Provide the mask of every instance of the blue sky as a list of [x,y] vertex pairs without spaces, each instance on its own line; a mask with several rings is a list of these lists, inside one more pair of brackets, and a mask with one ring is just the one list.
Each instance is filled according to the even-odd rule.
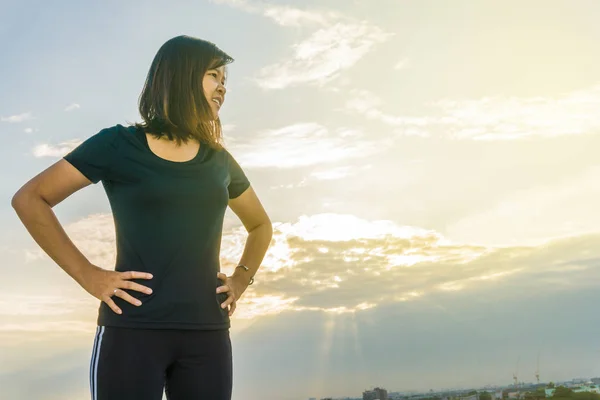
[[[239,302],[231,325],[234,354],[234,399],[291,400],[330,396],[360,396],[363,390],[379,385],[393,391],[511,383],[519,359],[519,379],[533,382],[538,354],[542,381],[600,376],[599,325],[594,317],[598,300],[600,167],[596,154],[600,144],[600,72],[598,4],[592,1],[406,1],[402,0],[290,1],[215,0],[211,1],[143,2],[3,2],[0,17],[0,42],[4,57],[0,69],[1,200],[0,215],[0,256],[4,260],[0,282],[0,388],[13,399],[79,399],[87,397],[87,370],[92,347],[97,303],[38,249],[10,207],[11,196],[27,180],[56,161],[70,149],[104,127],[138,121],[137,100],[152,58],[162,43],[175,35],[186,34],[211,40],[236,59],[229,68],[228,97],[221,112],[227,146],[245,170],[275,225],[273,243],[254,284]],[[91,261],[109,269],[115,258],[112,215],[100,184],[80,191],[54,208],[70,236]],[[241,254],[246,232],[232,213],[227,212],[222,249],[222,269],[229,273]]]

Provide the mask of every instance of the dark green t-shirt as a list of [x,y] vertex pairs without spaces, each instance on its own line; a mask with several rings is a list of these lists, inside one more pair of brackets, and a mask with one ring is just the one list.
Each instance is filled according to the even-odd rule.
[[133,126],[116,125],[102,130],[89,138],[68,154],[64,158],[94,183],[101,181],[110,202],[116,230],[116,271],[140,271],[153,273],[153,280],[138,279],[134,281],[153,289],[151,295],[131,290],[125,291],[142,301],[142,306],[135,306],[116,296],[111,297],[124,313],[120,315],[111,310],[105,302],[100,303],[97,325],[142,328],[199,329],[210,330],[231,328],[228,313],[218,305],[227,298],[226,294],[216,294],[217,274],[220,269],[220,248],[224,215],[230,199],[239,196],[250,186],[250,182],[239,165],[227,150],[217,151],[203,144],[194,159],[184,162],[174,162],[159,157],[150,150],[145,133]]

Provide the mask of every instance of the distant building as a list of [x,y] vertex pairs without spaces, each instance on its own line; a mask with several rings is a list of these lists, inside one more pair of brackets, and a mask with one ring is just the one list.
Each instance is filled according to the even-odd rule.
[[387,390],[380,388],[375,388],[375,389],[371,391],[367,391],[363,392],[363,400],[390,400],[388,396],[388,394]]
[[363,392],[363,400],[377,400],[377,393],[374,391],[367,391]]
[[[587,392],[596,393],[600,394],[600,386],[598,385],[591,385],[587,386],[583,385],[585,386],[573,387],[571,390],[575,393]],[[552,397],[554,396],[555,390],[554,388],[550,389],[545,389],[545,393],[547,398]]]
[[573,392],[576,393],[584,392],[599,393],[600,395],[600,387],[597,385],[591,385],[589,386],[582,386],[578,388],[573,389]]
[[388,394],[387,390],[386,390],[382,388],[375,388],[374,390],[377,394],[379,400],[389,400]]

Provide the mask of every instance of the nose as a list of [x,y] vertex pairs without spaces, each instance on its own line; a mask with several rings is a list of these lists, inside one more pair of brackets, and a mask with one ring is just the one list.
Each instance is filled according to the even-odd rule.
[[224,96],[227,90],[226,89],[224,85],[220,84],[219,84],[217,88],[217,92]]

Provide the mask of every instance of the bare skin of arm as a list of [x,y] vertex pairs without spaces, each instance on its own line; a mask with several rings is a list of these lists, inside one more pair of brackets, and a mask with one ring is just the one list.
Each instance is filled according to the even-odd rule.
[[217,288],[217,293],[228,293],[228,298],[220,305],[224,308],[229,307],[229,316],[233,314],[237,306],[237,301],[245,291],[249,285],[250,278],[255,275],[270,245],[273,233],[271,221],[263,207],[253,188],[250,186],[247,190],[235,199],[230,199],[228,204],[231,209],[239,218],[248,232],[248,237],[239,263],[245,265],[249,268],[248,272],[237,267],[230,278],[225,273],[218,272],[217,277],[226,283]]
[[11,204],[20,219],[34,240],[48,255],[60,267],[89,293],[98,299],[107,303],[113,311],[120,314],[120,310],[111,298],[113,294],[133,304],[142,304],[122,289],[129,289],[151,294],[151,289],[128,280],[131,279],[152,279],[151,275],[142,272],[130,271],[124,272],[108,271],[92,264],[87,259],[72,242],[58,220],[52,208],[77,191],[92,183],[78,170],[66,160],[62,159],[57,162],[30,180],[19,189],[12,198]]

